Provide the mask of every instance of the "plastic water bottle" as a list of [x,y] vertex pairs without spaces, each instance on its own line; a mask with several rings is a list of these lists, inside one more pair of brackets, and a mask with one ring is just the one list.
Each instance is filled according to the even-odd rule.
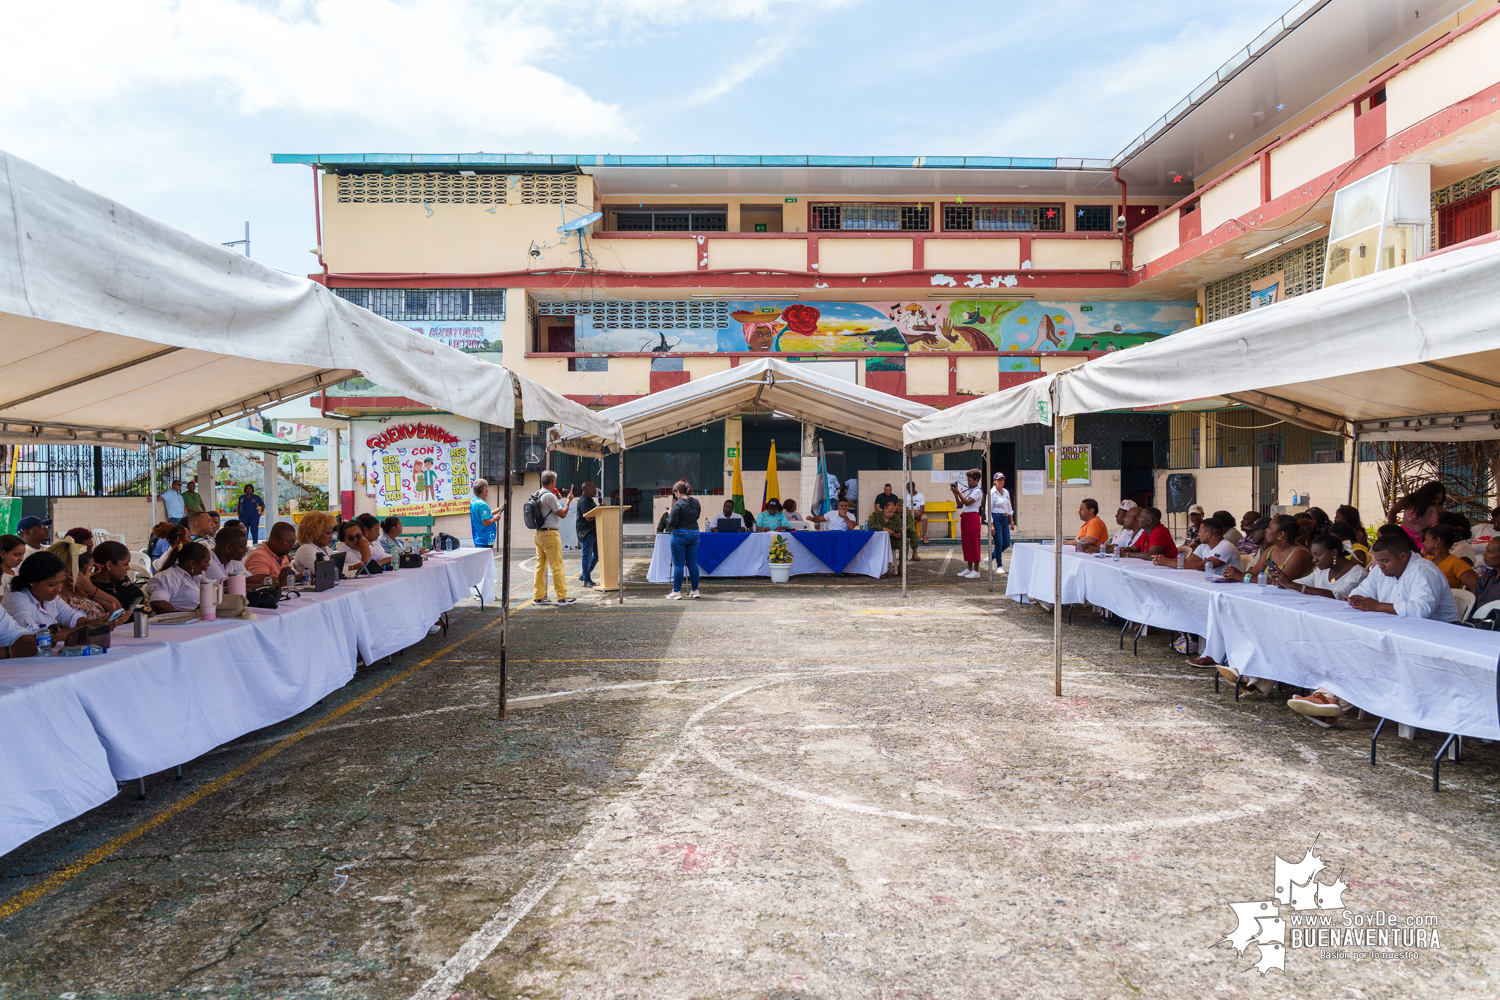
[[1119,562],[1122,557],[1122,548],[1120,545],[1116,545],[1114,550],[1113,557],[1114,561]]
[[1215,580],[1215,575],[1214,568],[1210,560],[1205,557],[1204,564],[1204,569],[1205,581],[1211,583]]
[[50,630],[46,627],[42,627],[37,630],[36,636],[37,650],[37,656],[45,656],[49,657],[53,655],[53,639]]
[[1257,587],[1262,594],[1266,591],[1268,583],[1268,575],[1266,570],[1264,570],[1257,576]]
[[1179,549],[1176,556],[1176,567],[1179,571],[1185,568],[1185,553]]

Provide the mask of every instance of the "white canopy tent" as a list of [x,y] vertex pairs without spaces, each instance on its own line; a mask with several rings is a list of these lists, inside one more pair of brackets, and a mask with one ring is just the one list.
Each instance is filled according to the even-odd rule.
[[[622,499],[624,486],[624,450],[657,439],[691,430],[742,412],[760,410],[783,414],[834,432],[905,453],[902,443],[903,428],[911,421],[936,413],[934,408],[839,379],[799,364],[766,357],[601,411],[599,416],[617,422],[623,433],[623,447],[614,446],[598,434],[564,423],[549,430],[548,450],[599,458],[619,450]],[[900,547],[903,589],[905,585],[905,545]]]
[[[509,512],[512,427],[517,419],[564,421],[618,445],[620,426],[519,375],[446,346],[350,304],[315,282],[277,271],[219,245],[209,244],[0,151],[0,355],[5,358],[5,386],[0,391],[0,443],[147,446],[160,431],[168,441],[328,387],[358,374],[408,397],[507,430],[505,505]],[[501,614],[508,613],[510,533],[506,514]],[[502,639],[501,708],[504,712],[504,643]]]
[[[1100,358],[1006,392],[1012,397],[980,410],[981,399],[946,412],[947,423],[915,422],[904,431],[909,447],[947,435],[979,436],[1016,423],[991,423],[1000,419],[1047,423],[1042,414],[1032,421],[1018,390],[1034,387],[1050,394],[1052,413],[1064,417],[1086,412],[1163,407],[1218,395],[1299,425],[1360,440],[1469,440],[1500,437],[1500,310],[1494,306],[1495,288],[1500,287],[1500,242],[1487,238],[1419,259],[1415,263],[1365,277]],[[1055,691],[1061,695],[1061,603],[1054,605]],[[1062,509],[1059,489],[1055,515],[1055,579],[1061,580]]]

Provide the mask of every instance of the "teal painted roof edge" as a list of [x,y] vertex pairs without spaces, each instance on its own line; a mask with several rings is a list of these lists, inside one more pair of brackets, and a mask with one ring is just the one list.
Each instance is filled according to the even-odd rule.
[[763,167],[778,168],[799,167],[917,169],[1014,169],[1109,170],[1109,159],[966,156],[832,156],[808,155],[627,155],[605,154],[306,154],[284,153],[271,155],[273,164],[303,164],[327,167],[476,168],[515,167]]

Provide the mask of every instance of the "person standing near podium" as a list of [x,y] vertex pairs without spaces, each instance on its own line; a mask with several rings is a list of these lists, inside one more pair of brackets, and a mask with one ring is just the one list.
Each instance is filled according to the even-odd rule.
[[595,499],[596,487],[592,481],[585,481],[581,487],[583,495],[577,502],[577,521],[576,530],[580,544],[581,554],[581,573],[578,579],[586,586],[592,588],[596,585],[592,578],[592,572],[598,562],[598,544],[597,527],[593,519],[585,516],[599,505]]

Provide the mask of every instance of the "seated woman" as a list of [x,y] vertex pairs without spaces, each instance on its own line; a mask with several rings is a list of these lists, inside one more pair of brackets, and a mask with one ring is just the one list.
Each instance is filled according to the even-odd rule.
[[145,593],[152,609],[159,613],[194,610],[199,606],[200,598],[199,589],[211,555],[207,546],[196,542],[189,542],[167,554],[165,566],[145,585]]
[[1469,564],[1451,552],[1455,540],[1454,529],[1440,524],[1424,530],[1421,554],[1441,570],[1451,589],[1473,590],[1478,581],[1477,573]]
[[1477,551],[1472,542],[1473,535],[1472,524],[1467,516],[1455,511],[1445,511],[1439,518],[1438,524],[1451,528],[1454,534],[1455,541],[1450,547],[1450,553],[1472,566],[1477,566]]
[[92,553],[81,544],[66,537],[47,549],[63,561],[69,579],[61,595],[65,602],[91,617],[101,617],[121,608],[120,604],[113,596],[99,591],[92,581]]
[[164,522],[157,527],[161,532],[160,536],[153,541],[152,550],[152,572],[159,572],[165,564],[168,555],[190,541],[189,529],[181,525],[174,525]]
[[306,574],[310,574],[315,563],[320,555],[324,558],[331,557],[332,552],[330,548],[337,524],[337,518],[329,512],[312,511],[303,515],[297,526],[296,548],[292,558],[293,580],[299,580]]
[[788,526],[794,530],[809,530],[813,529],[813,524],[801,517],[797,510],[796,501],[792,499],[786,499],[783,504],[783,512],[788,522]]
[[1336,508],[1333,525],[1328,530],[1346,542],[1346,550],[1356,562],[1368,570],[1370,563],[1370,539],[1357,508],[1350,505],[1342,505]]
[[767,504],[766,508],[756,519],[755,530],[760,532],[773,530],[777,528],[790,528],[790,521],[783,512],[781,503],[775,499],[771,499]]
[[348,521],[339,527],[339,550],[346,553],[343,571],[344,577],[351,577],[363,572],[380,572],[380,564],[372,550],[370,543],[364,532],[364,527],[357,521]]
[[1366,574],[1365,569],[1348,556],[1340,539],[1330,532],[1320,535],[1312,541],[1311,550],[1314,567],[1313,572],[1300,578],[1293,579],[1278,571],[1273,571],[1269,582],[1304,595],[1333,598],[1343,600],[1362,582]]
[[19,625],[32,632],[47,627],[60,642],[77,628],[106,623],[103,617],[91,619],[63,601],[60,595],[67,581],[67,573],[61,558],[46,550],[33,554],[23,561],[14,578],[11,591],[0,604]]
[[123,543],[110,540],[99,543],[94,550],[94,572],[91,581],[98,590],[113,597],[124,607],[142,603],[144,599],[144,591],[131,581],[131,554]]
[[[1263,571],[1273,569],[1293,579],[1307,575],[1312,570],[1312,558],[1308,549],[1297,544],[1296,540],[1301,527],[1293,516],[1280,515],[1270,520],[1264,529],[1263,542],[1254,564],[1246,572],[1234,567],[1226,567],[1223,574],[1226,579],[1243,580],[1247,573],[1253,578]],[[1257,531],[1261,525],[1257,522]]]
[[19,566],[26,556],[26,546],[24,541],[16,535],[6,534],[0,536],[0,598],[10,592],[10,585]]

